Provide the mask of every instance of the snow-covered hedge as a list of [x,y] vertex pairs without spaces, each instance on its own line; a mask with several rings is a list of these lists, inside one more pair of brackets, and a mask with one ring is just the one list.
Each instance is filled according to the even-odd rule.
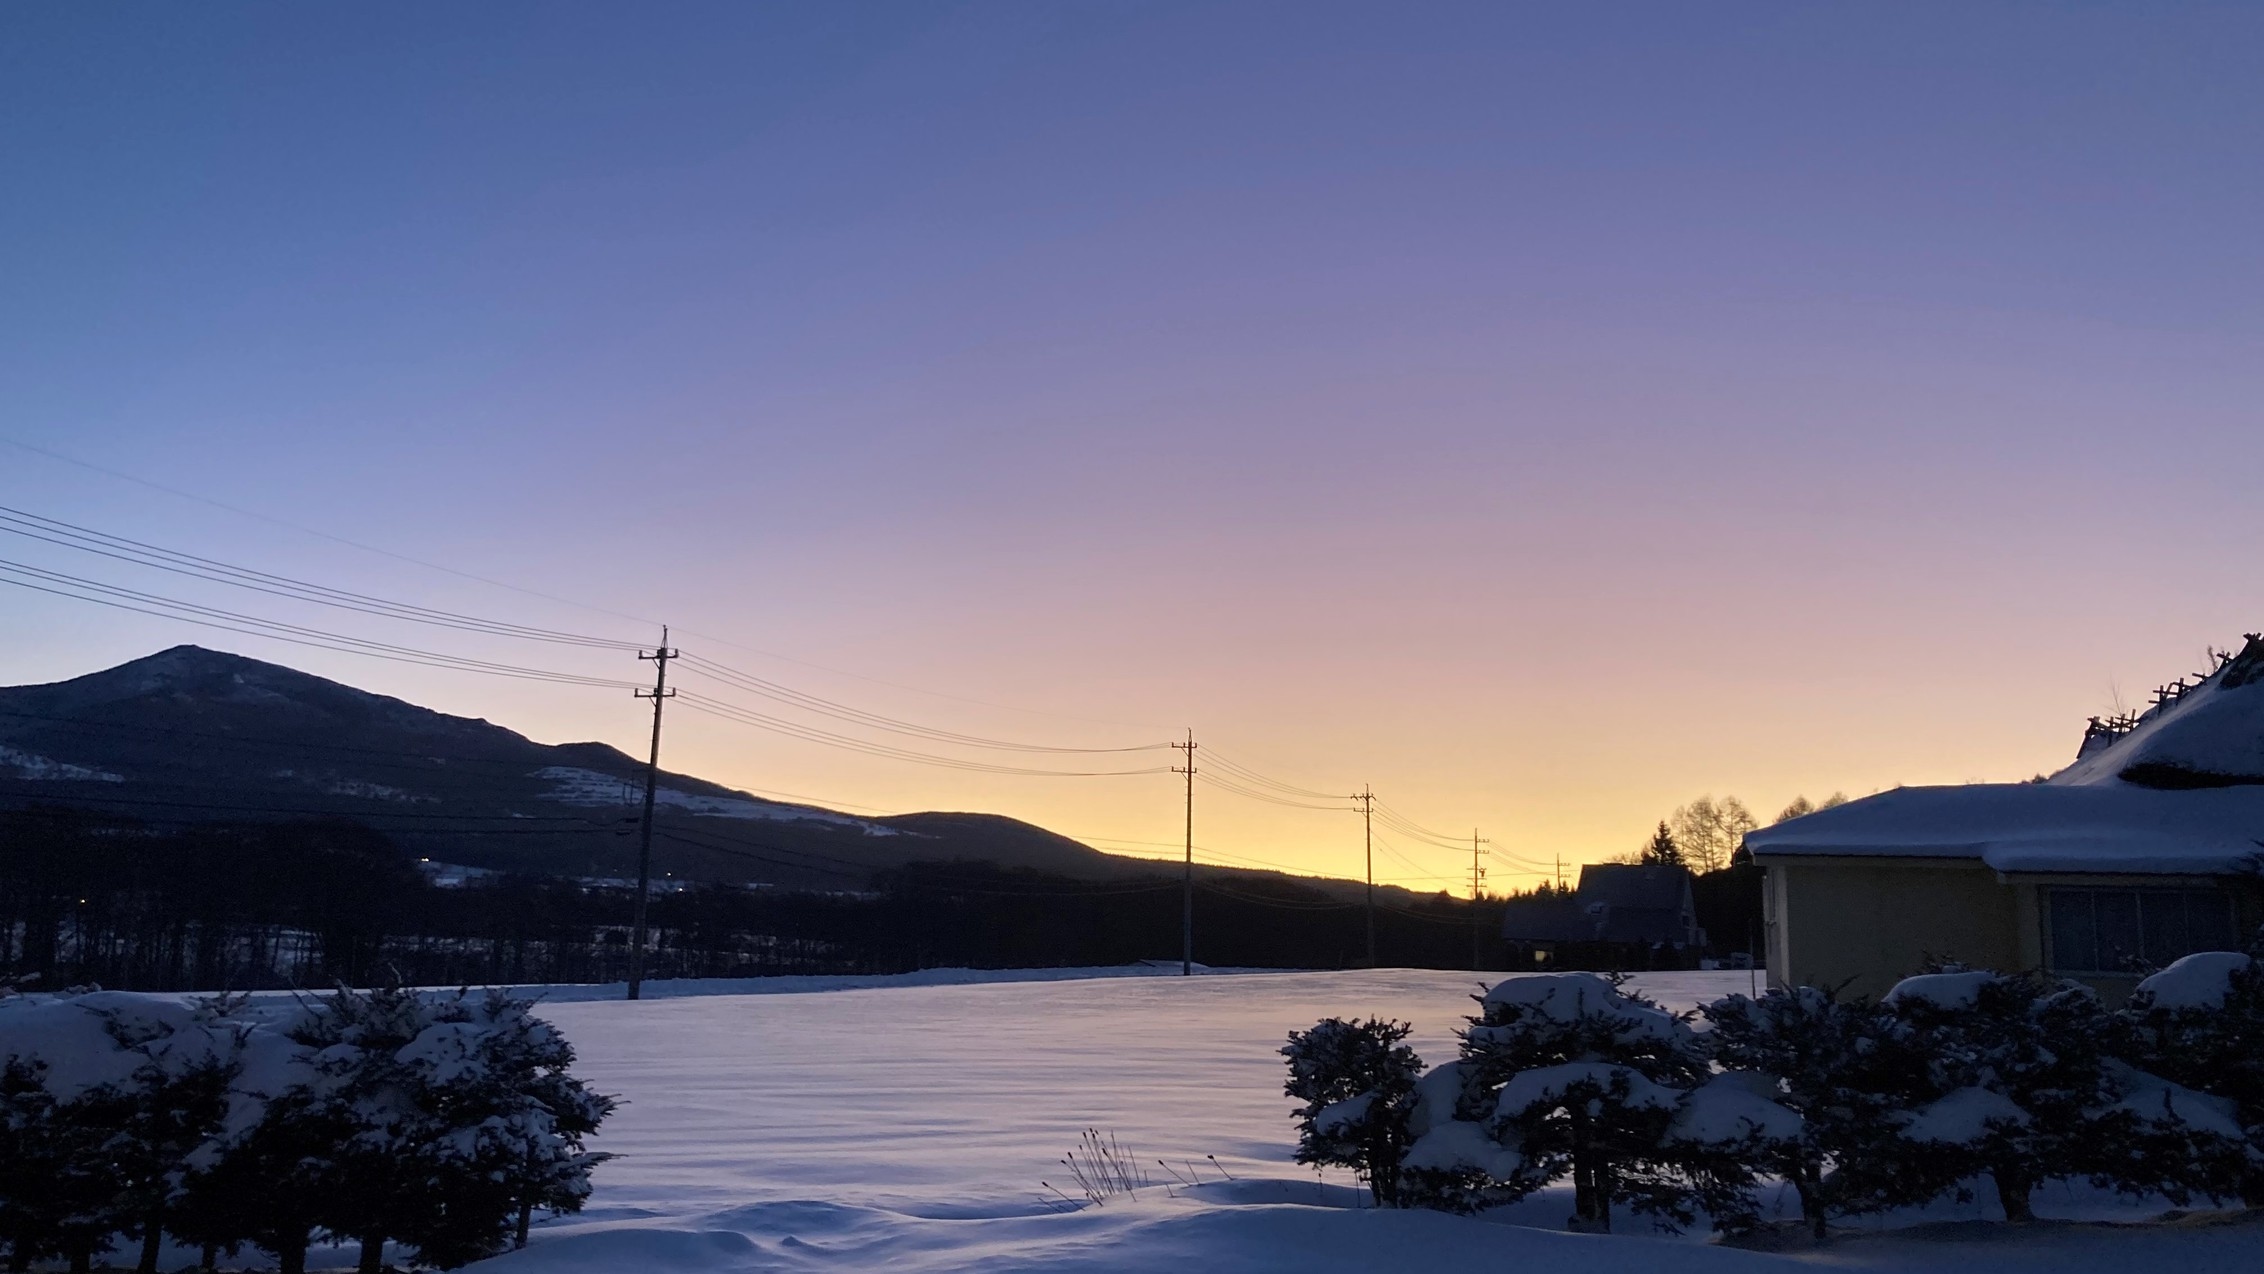
[[283,1271],[303,1271],[307,1248],[317,1237],[363,1244],[362,1268],[375,1271],[389,1240],[421,1264],[451,1268],[523,1240],[532,1212],[578,1210],[597,1157],[581,1147],[613,1105],[571,1076],[572,1050],[522,1002],[496,992],[424,996],[402,990],[341,991],[270,1013],[251,1013],[240,998],[197,1001],[112,992],[16,997],[0,1003],[0,1240],[13,1264],[60,1257],[80,1271],[121,1239],[141,1244],[139,1268],[153,1272],[165,1234],[215,1254],[249,1244],[271,1252]]
[[1419,1066],[1396,1023],[1388,1041],[1366,1040],[1361,1057],[1391,1056],[1389,1068],[1336,1066],[1334,1087],[1298,1089],[1317,1056],[1345,1057],[1356,1025],[1331,1021],[1291,1039],[1292,1093],[1306,1096],[1300,1160],[1327,1163],[1329,1143],[1392,1148],[1359,1162],[1372,1181],[1396,1162],[1398,1183],[1376,1188],[1379,1201],[1473,1212],[1571,1178],[1577,1227],[1606,1230],[1621,1206],[1671,1228],[1704,1216],[1725,1230],[1754,1223],[1756,1183],[1769,1178],[1791,1186],[1819,1239],[1831,1218],[1917,1204],[1986,1177],[2010,1220],[2027,1220],[2037,1186],[2063,1177],[2170,1199],[2264,1200],[2264,966],[2244,954],[2192,955],[2143,982],[2127,1007],[2110,1012],[2088,988],[2042,976],[1947,968],[1906,979],[1875,1004],[1804,987],[1722,999],[1701,1009],[1704,1028],[1629,991],[1616,978],[1578,972],[1513,978],[1488,991],[1462,1035],[1461,1059],[1408,1080]]

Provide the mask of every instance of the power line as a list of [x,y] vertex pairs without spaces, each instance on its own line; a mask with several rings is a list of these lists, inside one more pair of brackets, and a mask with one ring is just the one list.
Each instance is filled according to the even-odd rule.
[[1340,793],[1310,789],[1273,779],[1251,768],[1222,757],[1213,757],[1213,763],[1248,785],[1270,789],[1282,795],[1309,799],[1326,800],[1342,799]]
[[300,524],[176,488],[12,438],[0,437],[0,443],[123,481],[366,552],[490,586],[600,614],[658,627],[656,621],[501,581],[352,540]]
[[694,654],[683,657],[687,670],[752,694],[843,721],[935,742],[998,750],[1053,754],[1115,754],[1161,750],[1174,745],[1158,742],[1125,747],[1076,747],[1005,741],[924,726],[860,709],[760,678]]
[[[94,463],[45,447],[0,435],[1,444],[165,494],[368,553],[470,581],[585,611],[659,628],[657,620],[481,575],[344,537]],[[767,658],[874,684],[945,700],[1031,715],[1107,725],[1125,724],[965,697],[892,681],[754,647],[709,634],[679,628],[681,634]]]
[[857,739],[763,714],[702,695],[685,691],[680,697],[684,706],[743,725],[867,755],[983,773],[1044,777],[1121,777],[1166,773],[1170,768],[1161,766],[1124,770],[1056,770],[1012,766],[940,756]]
[[1353,807],[1347,804],[1322,805],[1279,797],[1245,787],[1211,773],[1205,773],[1202,777],[1204,782],[1220,789],[1254,800],[1289,808],[1334,812],[1349,812]]
[[[383,643],[190,603],[0,559],[0,583],[149,615],[288,643],[413,664],[506,677],[608,688],[634,688],[635,683],[498,663]],[[54,587],[8,576],[26,575],[64,587]],[[65,589],[82,589],[110,596],[91,596]]]
[[368,595],[247,568],[122,537],[0,505],[0,531],[128,563],[287,598],[383,617],[489,635],[617,650],[637,649],[636,643],[492,620]]

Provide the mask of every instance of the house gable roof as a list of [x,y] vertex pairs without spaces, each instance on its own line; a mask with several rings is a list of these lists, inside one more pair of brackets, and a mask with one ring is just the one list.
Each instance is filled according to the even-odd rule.
[[1671,865],[1593,864],[1582,867],[1577,893],[1547,893],[1508,902],[1501,932],[1510,941],[1692,944],[1700,940],[1695,925],[1689,870]]

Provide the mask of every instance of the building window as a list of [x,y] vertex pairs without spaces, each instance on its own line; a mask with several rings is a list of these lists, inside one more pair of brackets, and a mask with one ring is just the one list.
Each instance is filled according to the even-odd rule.
[[2141,967],[2158,967],[2197,951],[2237,949],[2230,895],[2208,889],[2102,889],[2048,888],[2051,967],[2060,972],[2125,973]]

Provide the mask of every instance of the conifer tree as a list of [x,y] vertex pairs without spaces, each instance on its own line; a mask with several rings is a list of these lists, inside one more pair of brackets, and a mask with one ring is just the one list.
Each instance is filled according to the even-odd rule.
[[1938,1168],[1902,1162],[1895,1131],[1903,1115],[1933,1097],[1925,1058],[1919,1054],[1914,1031],[1895,1017],[1864,1001],[1841,1001],[1828,990],[1772,988],[1757,998],[1734,994],[1701,1009],[1712,1028],[1704,1037],[1714,1061],[1731,1076],[1750,1077],[1758,1094],[1798,1116],[1790,1135],[1767,1135],[1759,1120],[1745,1150],[1751,1165],[1792,1185],[1814,1239],[1826,1239],[1830,1217],[1920,1203],[1956,1184]]
[[1284,1093],[1303,1102],[1295,1113],[1299,1135],[1296,1162],[1350,1167],[1366,1183],[1377,1206],[1392,1207],[1401,1205],[1400,1167],[1410,1141],[1408,1123],[1422,1062],[1403,1041],[1412,1032],[1409,1023],[1375,1019],[1360,1021],[1329,1018],[1302,1032],[1292,1032],[1281,1051],[1290,1070]]
[[1660,821],[1654,834],[1641,853],[1640,860],[1643,865],[1680,865],[1683,860],[1682,850],[1665,821]]
[[1473,1068],[1473,1084],[1493,1098],[1488,1130],[1522,1160],[1509,1187],[1522,1194],[1569,1174],[1575,1186],[1575,1223],[1579,1228],[1609,1232],[1615,1206],[1622,1204],[1667,1226],[1688,1225],[1700,1209],[1719,1215],[1746,1212],[1750,1176],[1731,1161],[1674,1144],[1668,1136],[1685,1096],[1708,1074],[1685,1020],[1593,973],[1569,973],[1509,979],[1489,991],[1464,1034],[1463,1060]]
[[2121,1054],[2141,1070],[2222,1101],[2240,1131],[2245,1152],[2219,1175],[2217,1192],[2237,1196],[2250,1207],[2264,1206],[2264,963],[2245,953],[2210,952],[2190,955],[2142,981],[2121,1015],[2126,1027]]
[[2119,1024],[2089,987],[2037,975],[1952,970],[1905,979],[1883,1001],[1913,1031],[1941,1097],[1915,1113],[1903,1127],[1904,1170],[1922,1171],[1928,1164],[1990,1176],[2007,1220],[2033,1220],[2031,1196],[2044,1181],[2072,1177],[2135,1194],[2162,1192],[2174,1198],[2231,1192],[2227,1172],[2246,1151],[2233,1117],[2210,1098],[2114,1059]]

